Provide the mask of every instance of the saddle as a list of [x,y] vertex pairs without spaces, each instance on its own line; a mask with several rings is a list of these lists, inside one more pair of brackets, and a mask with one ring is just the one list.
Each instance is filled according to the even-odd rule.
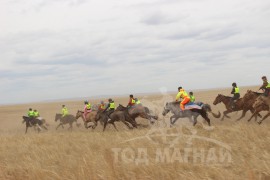
[[202,106],[199,105],[192,102],[189,103],[185,105],[185,110],[198,109],[202,109]]

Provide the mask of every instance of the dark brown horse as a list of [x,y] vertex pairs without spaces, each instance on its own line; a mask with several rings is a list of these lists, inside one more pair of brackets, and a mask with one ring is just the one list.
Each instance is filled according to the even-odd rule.
[[[270,116],[270,96],[266,97],[264,95],[260,95],[262,96],[257,97],[253,105],[253,106],[256,110],[257,112],[257,109],[259,109],[263,106],[268,106],[268,113],[263,117],[261,121],[257,122],[260,124],[268,117]],[[251,118],[252,118],[256,112],[251,116]]]
[[[114,123],[114,122],[119,121],[120,121],[126,125],[129,129],[132,129],[133,127],[137,128],[137,124],[135,120],[134,120],[129,116],[128,116],[122,111],[116,110],[108,116],[107,113],[108,112],[99,111],[96,118],[102,122],[104,122],[103,129],[104,132],[108,123],[112,124],[117,131],[118,131]],[[131,124],[132,126],[129,125]]]
[[127,116],[129,116],[135,121],[136,118],[139,117],[147,119],[152,123],[154,123],[153,119],[154,120],[157,120],[158,118],[159,117],[150,114],[150,110],[147,108],[141,105],[136,105],[130,108],[124,107],[123,105],[119,104],[119,105],[116,109],[116,110],[125,112]]
[[46,126],[48,126],[48,125],[45,120],[46,119],[40,119],[42,120],[34,118],[30,118],[26,116],[23,116],[23,122],[21,123],[26,123],[26,129],[25,134],[26,134],[29,127],[39,128],[37,129],[39,133],[41,131],[41,127],[46,130],[48,130]]

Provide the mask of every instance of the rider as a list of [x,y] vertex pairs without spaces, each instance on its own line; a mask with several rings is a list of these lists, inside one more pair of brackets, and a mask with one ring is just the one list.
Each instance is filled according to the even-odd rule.
[[99,111],[101,111],[105,110],[105,105],[104,101],[101,101],[101,103],[98,108]]
[[230,102],[231,108],[234,109],[235,108],[235,104],[234,101],[239,99],[240,97],[240,89],[238,88],[236,83],[234,83],[236,82],[232,83],[232,87],[233,87],[231,94],[235,95],[231,98]]
[[110,115],[114,112],[115,108],[115,104],[113,100],[110,98],[108,100],[109,103],[106,108],[103,112],[106,112],[107,110],[108,122],[110,119]]
[[67,114],[68,116],[68,110],[65,105],[62,105],[62,118],[66,116]]
[[135,100],[136,105],[142,105],[139,99],[137,98],[133,99]]
[[189,92],[190,102],[194,103],[195,101],[195,95],[194,97],[193,92]]
[[266,96],[268,96],[270,92],[270,84],[267,79],[266,76],[264,76],[262,77],[263,83],[263,84],[260,88],[259,90],[263,89],[262,90],[265,92],[263,94]]
[[182,110],[186,109],[185,108],[185,105],[190,102],[190,98],[187,93],[182,87],[178,87],[178,93],[176,97],[176,102],[181,98],[182,100],[180,104],[181,111]]
[[34,112],[34,116],[35,118],[40,117],[40,114],[39,113],[35,108]]
[[31,125],[33,124],[31,123],[34,118],[35,118],[35,114],[33,110],[31,109],[33,108],[29,108],[29,110],[27,114],[28,114],[30,126]]
[[86,115],[92,111],[91,108],[91,104],[87,101],[84,102],[85,106],[84,108],[84,112],[83,116],[84,114],[84,119],[86,119]]
[[127,106],[129,108],[135,105],[136,103],[136,102],[132,94],[129,96],[130,98],[129,102]]

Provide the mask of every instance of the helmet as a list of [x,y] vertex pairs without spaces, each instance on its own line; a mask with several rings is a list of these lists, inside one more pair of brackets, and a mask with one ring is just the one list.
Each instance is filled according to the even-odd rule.
[[38,110],[35,109],[34,111],[36,112]]
[[107,100],[110,102],[113,100],[110,98]]
[[267,79],[266,76],[262,76],[262,79]]
[[178,90],[182,89],[181,85],[179,88],[178,86]]
[[104,104],[104,101],[99,102],[102,104]]
[[193,95],[193,92],[189,92],[190,95]]
[[32,108],[29,108],[29,111],[32,111]]
[[84,101],[85,104],[88,104],[88,101]]
[[231,86],[235,86],[233,87],[237,86],[235,82],[231,84],[233,85]]
[[131,93],[130,98],[133,98],[133,95]]
[[65,105],[62,105],[62,107],[65,107]]

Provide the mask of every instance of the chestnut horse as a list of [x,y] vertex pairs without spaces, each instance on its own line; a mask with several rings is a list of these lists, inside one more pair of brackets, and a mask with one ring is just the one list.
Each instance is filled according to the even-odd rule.
[[259,112],[264,111],[268,111],[270,107],[265,104],[263,104],[260,106],[253,107],[253,105],[258,97],[263,94],[261,93],[256,92],[249,90],[248,90],[246,94],[245,94],[243,98],[244,102],[244,106],[251,107],[252,107],[252,112],[253,112],[252,116],[247,120],[250,121],[255,115],[255,121],[257,121],[257,114],[259,117],[263,117],[259,114]]
[[[256,99],[253,105],[254,108],[257,109],[261,107],[262,106],[268,106],[268,112],[263,118],[260,122],[257,123],[261,124],[269,115],[270,117],[270,107],[269,109],[270,105],[270,96],[267,97],[263,95],[262,95],[257,98]],[[252,115],[251,119],[253,117],[256,112]]]
[[226,115],[232,112],[239,111],[243,110],[242,116],[238,119],[236,120],[239,120],[244,117],[246,112],[249,110],[253,113],[255,111],[252,105],[248,106],[246,106],[244,101],[243,98],[238,99],[235,103],[235,108],[232,109],[231,106],[230,102],[232,97],[223,95],[222,94],[218,94],[218,95],[215,99],[213,103],[215,105],[216,105],[222,102],[225,106],[226,107],[226,111],[223,112],[223,118],[222,116],[221,120],[224,120],[225,117],[230,118],[230,116]]

